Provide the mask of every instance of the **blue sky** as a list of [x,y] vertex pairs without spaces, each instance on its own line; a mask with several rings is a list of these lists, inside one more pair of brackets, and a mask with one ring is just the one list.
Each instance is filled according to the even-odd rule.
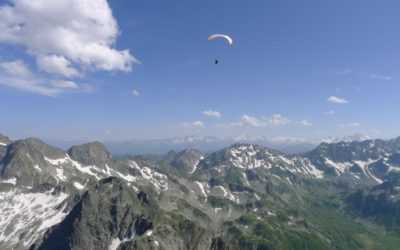
[[[0,36],[0,94],[1,132],[14,137],[38,136],[43,138],[80,140],[93,139],[114,140],[164,138],[189,135],[210,135],[224,137],[244,135],[273,137],[291,137],[313,139],[361,133],[376,137],[392,137],[400,135],[398,131],[400,120],[398,116],[399,99],[400,33],[398,28],[400,3],[396,1],[322,1],[318,0],[298,1],[194,1],[190,0],[169,2],[157,0],[140,1],[96,0],[102,10],[94,18],[108,25],[92,28],[85,11],[89,7],[80,5],[62,20],[57,19],[61,10],[52,5],[39,9],[34,6],[24,6],[24,0],[14,0],[14,6],[4,0],[0,0],[0,26],[20,22],[16,27],[22,31],[9,30],[14,37]],[[85,20],[82,30],[88,32],[74,48],[58,46],[72,40],[62,37],[34,37],[47,29],[52,30]],[[214,33],[230,34],[236,42],[231,48],[223,41],[207,41],[207,37]],[[85,43],[105,45],[102,49],[78,52]],[[28,81],[20,81],[21,65],[29,70]],[[22,23],[30,16],[39,20],[30,26]],[[7,4],[17,18],[7,16],[4,9]],[[62,0],[66,4],[76,4],[77,0]],[[206,116],[203,111],[213,111],[214,116]],[[53,55],[66,60],[51,60]],[[34,84],[33,90],[22,84]],[[46,28],[36,25],[46,21]],[[214,59],[220,59],[220,64],[214,65]],[[112,10],[112,16],[107,16],[107,10]],[[36,87],[43,84],[45,90]]]

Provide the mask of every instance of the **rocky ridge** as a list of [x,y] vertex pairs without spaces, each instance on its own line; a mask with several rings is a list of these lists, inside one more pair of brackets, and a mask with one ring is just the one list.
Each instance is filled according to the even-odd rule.
[[[315,249],[334,249],[333,241],[344,236],[344,232],[328,233],[322,223],[324,217],[316,221],[316,213],[328,213],[336,218],[334,223],[346,223],[350,219],[345,211],[331,208],[347,206],[357,216],[365,218],[378,218],[382,213],[382,209],[371,210],[361,201],[368,200],[381,201],[375,193],[384,193],[385,201],[397,204],[395,177],[400,168],[399,139],[387,141],[375,140],[356,142],[323,143],[314,150],[303,155],[289,155],[253,144],[237,144],[210,154],[204,154],[192,148],[152,160],[142,157],[114,158],[101,143],[96,142],[72,147],[65,152],[34,138],[12,141],[3,136],[0,139],[0,196],[0,205],[4,208],[0,213],[0,249],[8,249],[113,249],[256,249],[260,247],[286,249],[280,242],[287,241],[289,248],[298,245],[297,249],[308,249],[305,245],[301,247],[293,237],[301,230],[302,238],[310,240]],[[337,245],[335,249],[345,249],[353,244],[350,239]],[[346,186],[346,198],[336,188]],[[384,237],[375,231],[371,237]],[[395,206],[391,215],[396,217]],[[364,195],[357,193],[361,187]],[[330,198],[336,196],[337,204]],[[372,234],[365,228],[365,235]],[[383,220],[372,220],[379,224]],[[358,246],[368,243],[361,241]],[[281,240],[274,239],[278,234]],[[377,240],[377,247],[382,241]]]

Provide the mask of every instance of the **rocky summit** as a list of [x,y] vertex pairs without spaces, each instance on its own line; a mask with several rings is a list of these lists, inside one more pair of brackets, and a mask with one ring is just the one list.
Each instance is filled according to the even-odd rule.
[[62,249],[109,250],[148,249],[181,250],[282,249],[310,250],[317,249],[397,249],[400,244],[399,217],[400,177],[400,139],[381,140],[345,141],[319,144],[314,150],[303,154],[291,155],[253,144],[238,144],[210,153],[204,153],[191,148],[178,152],[172,151],[162,156],[123,156],[113,157],[102,143],[96,142],[75,146],[65,151],[49,145],[35,138],[12,141],[5,136],[0,136],[0,250],[45,250]]

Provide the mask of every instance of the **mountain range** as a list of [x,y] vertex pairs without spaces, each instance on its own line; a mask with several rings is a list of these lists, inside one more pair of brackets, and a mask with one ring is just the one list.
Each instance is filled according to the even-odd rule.
[[236,143],[211,152],[190,148],[159,155],[135,155],[113,156],[101,142],[94,142],[73,146],[66,150],[51,146],[36,138],[30,138],[14,141],[0,134],[0,249],[9,250],[96,249],[103,250],[154,249],[205,249],[209,250],[254,249],[297,249],[397,249],[400,244],[400,137],[392,140],[348,140],[323,142],[305,153],[289,154],[252,143]]
[[[181,151],[188,148],[195,148],[204,152],[212,152],[236,143],[247,143],[260,145],[276,149],[289,154],[296,154],[306,152],[311,150],[318,146],[322,142],[327,142],[334,143],[342,141],[361,141],[371,139],[369,136],[362,134],[353,134],[341,138],[331,137],[320,139],[307,139],[295,137],[275,137],[271,138],[264,136],[257,136],[241,135],[233,137],[199,136],[190,136],[167,138],[164,139],[130,140],[119,141],[115,140],[105,140],[104,143],[113,154],[164,154],[171,150]],[[71,143],[65,142],[55,141],[51,143],[59,144],[64,147]]]

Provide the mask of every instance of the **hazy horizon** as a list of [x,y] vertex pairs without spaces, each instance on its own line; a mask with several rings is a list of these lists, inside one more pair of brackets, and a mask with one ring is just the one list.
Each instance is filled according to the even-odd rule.
[[[97,141],[103,143],[111,153],[118,155],[123,155],[128,154],[132,155],[155,154],[161,155],[173,151],[180,151],[191,148],[199,150],[205,153],[216,151],[238,143],[246,143],[255,144],[280,151],[285,153],[294,154],[301,154],[312,150],[322,143],[330,143],[358,141],[373,140],[377,139],[388,140],[399,138],[397,137],[386,138],[372,137],[362,134],[353,134],[342,137],[330,137],[311,140],[302,138],[286,137],[276,137],[270,138],[261,136],[257,137],[247,137],[244,135],[236,137],[224,137],[224,138],[213,136],[195,136],[175,137],[151,139],[135,139],[135,138],[119,140],[104,140],[97,138],[89,138],[77,140],[70,139],[68,140],[32,136],[17,138],[9,138],[12,140],[18,140],[32,137],[40,139],[46,143],[60,148],[66,150],[73,146],[80,145]],[[0,135],[8,135],[0,133]]]

